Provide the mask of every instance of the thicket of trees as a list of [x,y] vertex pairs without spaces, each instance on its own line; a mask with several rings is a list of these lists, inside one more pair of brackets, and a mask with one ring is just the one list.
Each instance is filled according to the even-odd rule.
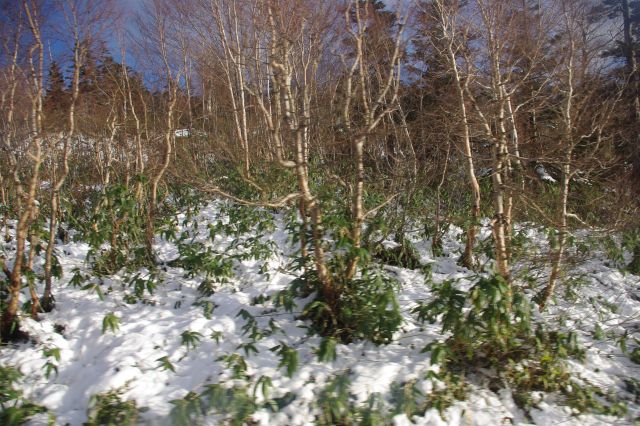
[[[638,192],[640,185],[640,90],[637,66],[640,2],[627,0],[420,0],[415,2],[270,0],[146,0],[126,27],[115,2],[100,0],[3,0],[0,22],[0,88],[1,96],[0,203],[5,240],[15,238],[15,251],[2,254],[2,339],[8,339],[17,332],[18,297],[24,285],[29,287],[33,317],[56,306],[52,284],[59,269],[54,249],[72,227],[109,244],[110,250],[95,255],[105,273],[129,264],[155,266],[154,238],[168,208],[190,191],[227,198],[243,205],[298,209],[300,221],[297,231],[306,275],[317,284],[324,334],[333,327],[344,331],[343,296],[367,268],[371,257],[389,258],[390,254],[380,243],[391,236],[399,245],[396,254],[407,263],[416,257],[405,234],[420,224],[436,255],[448,224],[462,226],[467,235],[461,265],[477,269],[478,231],[482,217],[491,218],[496,273],[512,288],[519,285],[512,260],[514,223],[531,220],[554,230],[547,277],[539,285],[538,306],[544,309],[561,277],[572,227],[587,227],[624,232],[635,249],[631,270],[640,271]],[[33,260],[40,249],[45,252],[44,276],[33,274]]]

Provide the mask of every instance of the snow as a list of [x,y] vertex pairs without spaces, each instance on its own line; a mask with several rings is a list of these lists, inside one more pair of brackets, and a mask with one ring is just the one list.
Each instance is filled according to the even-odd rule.
[[557,180],[550,175],[542,164],[539,164],[535,166],[535,171],[540,179],[547,182],[552,183],[557,183]]
[[174,133],[175,137],[179,138],[184,137],[189,137],[191,134],[189,129],[178,129],[174,131]]
[[[276,230],[261,237],[274,243],[278,250],[267,261],[266,273],[260,273],[261,261],[235,262],[235,277],[206,299],[216,304],[210,319],[205,318],[202,306],[197,306],[199,277],[185,278],[183,269],[165,266],[159,286],[147,303],[126,304],[122,298],[126,281],[123,273],[104,279],[105,301],[101,301],[96,294],[67,285],[75,267],[90,275],[85,259],[89,246],[79,241],[58,246],[65,277],[55,284],[57,309],[35,321],[25,317],[21,322],[33,341],[0,349],[0,364],[17,366],[25,376],[21,385],[26,397],[54,412],[57,424],[81,425],[86,419],[90,396],[121,387],[125,399],[135,399],[139,407],[147,407],[141,419],[149,424],[167,424],[172,400],[184,397],[190,391],[202,391],[205,384],[233,382],[232,373],[220,357],[236,353],[245,357],[252,384],[262,376],[272,378],[272,396],[279,397],[291,391],[297,398],[277,414],[261,408],[251,418],[259,425],[312,425],[317,411],[313,404],[320,390],[336,376],[347,373],[351,381],[351,392],[362,404],[375,392],[387,397],[392,384],[416,379],[418,388],[427,393],[439,385],[425,376],[428,371],[438,369],[421,350],[429,343],[442,337],[439,325],[418,324],[409,312],[419,300],[431,297],[421,272],[389,266],[387,270],[403,284],[398,298],[405,321],[392,343],[383,347],[361,341],[337,347],[337,360],[330,363],[319,362],[316,352],[322,338],[308,333],[297,312],[287,313],[282,308],[274,310],[271,302],[253,305],[251,300],[260,295],[273,295],[286,288],[295,276],[288,263],[294,249],[284,229],[283,217],[275,215]],[[468,425],[533,424],[593,425],[629,421],[640,414],[640,407],[624,389],[624,378],[640,378],[640,365],[634,364],[621,351],[614,338],[595,340],[592,335],[597,321],[606,333],[628,334],[630,350],[640,336],[640,278],[611,268],[602,252],[573,266],[570,276],[584,276],[575,300],[553,302],[544,318],[578,331],[581,345],[588,351],[585,363],[570,362],[576,376],[626,397],[629,410],[627,420],[587,414],[577,416],[549,395],[540,394],[540,401],[528,419],[515,403],[508,388],[497,393],[473,384],[467,400],[455,402],[442,417],[433,409],[418,417],[394,416],[394,425]],[[457,278],[462,288],[470,286],[475,274],[455,264],[462,248],[459,228],[450,227],[444,238],[445,257],[432,258],[428,242],[418,235],[412,236],[424,263],[431,264],[434,283]],[[242,308],[254,316],[261,329],[268,329],[270,320],[277,324],[277,331],[254,343],[258,353],[246,353],[238,346],[252,340],[241,332],[246,320],[237,315]],[[219,214],[221,203],[216,201],[200,211],[197,228],[182,224],[185,217],[178,217],[179,233],[188,230],[196,241],[208,241],[207,223]],[[283,343],[298,350],[300,368],[289,378],[279,366],[280,357],[269,349]],[[59,348],[58,373],[45,378],[43,348]],[[524,224],[519,228],[543,254],[547,244],[544,232]],[[155,247],[163,263],[179,256],[174,243],[158,238]],[[182,346],[181,333],[188,330],[203,335],[195,349]],[[120,320],[119,330],[102,332],[103,317],[113,311]],[[176,372],[160,368],[160,357],[168,357]],[[213,241],[217,248],[227,247],[231,239],[219,236]],[[489,238],[490,230],[485,220],[480,238]],[[204,424],[215,424],[217,417],[211,414]],[[211,334],[217,331],[221,335],[218,342]],[[56,325],[65,327],[59,334]]]

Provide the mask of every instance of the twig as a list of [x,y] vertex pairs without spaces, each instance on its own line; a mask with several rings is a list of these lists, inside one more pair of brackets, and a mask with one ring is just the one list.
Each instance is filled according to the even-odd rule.
[[385,201],[372,209],[368,211],[364,214],[364,218],[366,218],[374,214],[380,209],[387,205],[400,194],[396,193],[387,198]]

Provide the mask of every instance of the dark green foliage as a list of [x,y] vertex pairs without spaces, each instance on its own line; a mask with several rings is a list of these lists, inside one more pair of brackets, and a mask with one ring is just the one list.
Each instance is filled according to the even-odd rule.
[[200,342],[203,336],[201,333],[193,331],[188,330],[181,333],[181,344],[185,346],[188,350],[196,348]]
[[434,386],[430,393],[425,394],[417,386],[418,382],[414,380],[402,383],[394,383],[391,388],[391,401],[394,408],[393,414],[405,414],[409,419],[416,415],[420,416],[430,409],[437,409],[442,416],[444,411],[457,401],[465,399],[467,395],[468,388],[463,377],[447,372],[439,374],[429,372],[426,378],[438,383],[441,386]]
[[73,274],[71,279],[69,281],[69,285],[73,286],[74,287],[81,287],[85,281],[89,279],[90,277],[82,274],[79,268],[78,269],[77,267],[72,270]]
[[237,251],[238,252],[233,256],[239,260],[264,260],[270,258],[276,250],[276,244],[272,241],[262,241],[262,235],[256,235],[258,236],[247,237],[240,239],[233,240],[228,249]]
[[193,277],[199,274],[204,274],[204,278],[198,289],[202,296],[211,296],[215,291],[215,285],[227,282],[229,278],[233,276],[233,258],[225,254],[218,253],[214,249],[199,242],[191,243],[178,243],[178,250],[180,254],[179,258],[168,264],[173,267],[181,267],[185,269],[187,277]]
[[203,314],[206,319],[211,319],[214,311],[216,307],[219,307],[214,302],[207,300],[202,299],[195,302],[194,303],[195,306],[201,306],[203,310]]
[[[575,334],[545,333],[540,326],[536,332],[532,333],[531,312],[531,305],[520,291],[510,288],[499,275],[488,278],[482,278],[466,293],[458,290],[451,281],[447,281],[434,290],[435,296],[431,302],[425,305],[419,305],[414,311],[420,320],[433,323],[441,317],[443,333],[451,332],[452,336],[443,344],[434,344],[429,347],[432,353],[432,361],[439,364],[448,363],[458,366],[486,366],[498,367],[508,360],[519,360],[528,356],[531,351],[560,350],[559,355],[566,357],[569,353],[580,356],[581,352],[577,347]],[[558,344],[556,349],[553,342]]]
[[142,300],[144,295],[145,291],[150,295],[152,295],[157,287],[159,280],[159,276],[155,273],[151,273],[146,275],[146,276],[139,272],[134,275],[129,280],[128,286],[133,288],[135,297],[139,300]]
[[109,312],[111,313],[106,314],[104,318],[103,319],[102,327],[102,331],[103,335],[108,329],[114,333],[119,329],[120,319],[116,316],[114,312]]
[[[440,375],[430,374],[430,378],[443,384],[426,395],[419,390],[415,381],[392,385],[390,404],[385,402],[380,394],[372,394],[365,404],[358,404],[350,389],[351,382],[348,372],[334,377],[323,387],[319,389],[313,403],[318,412],[315,425],[362,425],[373,426],[392,425],[394,415],[405,414],[410,418],[415,415],[423,415],[428,409],[435,408],[442,412],[457,400],[466,397],[467,387],[461,378],[447,373]],[[216,414],[223,417],[218,422],[232,425],[251,424],[251,416],[258,408],[266,408],[274,412],[280,411],[296,399],[295,394],[289,392],[279,397],[271,397],[272,381],[269,377],[262,376],[251,386],[237,384],[230,386],[220,383],[205,386],[205,390],[200,393],[192,392],[180,400],[170,401],[174,406],[171,413],[171,423],[177,425],[186,425],[197,424],[202,416]],[[220,358],[231,368],[237,370],[234,374],[235,380],[247,381],[246,364],[241,356],[234,354]],[[260,391],[265,401],[260,404],[255,400]],[[287,352],[290,348],[280,345],[277,350]]]
[[[3,275],[0,275],[0,312],[4,312],[7,306],[8,301],[9,297],[9,281],[8,277],[5,277],[4,273],[0,272]],[[0,270],[1,272],[4,265],[4,253],[0,252]]]
[[512,262],[515,262],[522,258],[529,253],[530,249],[530,241],[525,231],[526,230],[515,230],[511,232],[513,234],[510,241],[510,247],[512,259]]
[[320,362],[326,362],[335,361],[337,356],[336,351],[336,346],[337,342],[334,338],[330,337],[326,337],[322,339],[320,346],[317,351],[317,355]]
[[311,289],[317,290],[315,299],[306,305],[303,310],[303,316],[312,322],[313,330],[324,336],[332,336],[341,342],[346,343],[357,340],[368,340],[378,344],[384,344],[391,341],[394,333],[402,323],[402,318],[396,298],[396,294],[399,284],[381,270],[371,269],[362,272],[361,276],[344,282],[339,285],[338,298],[333,307],[321,297],[320,284],[314,271],[310,270],[294,281],[289,292],[285,291],[278,296],[277,303],[281,304],[288,308],[293,308],[292,299],[293,295],[305,297]]
[[272,335],[276,331],[280,329],[280,328],[272,317],[269,322],[269,328],[260,328],[258,322],[253,315],[251,315],[246,309],[241,309],[235,317],[240,317],[246,321],[242,328],[243,335],[247,335],[251,340],[253,342],[261,339],[264,337]]
[[237,385],[232,387],[226,387],[221,384],[212,384],[206,386],[204,391],[200,394],[191,392],[181,399],[170,401],[174,406],[171,412],[171,424],[178,426],[190,426],[197,423],[197,418],[211,413],[215,413],[224,416],[224,424],[239,426],[245,424],[250,423],[250,417],[257,409],[255,398],[250,395],[247,388],[242,386]]
[[559,389],[563,394],[566,404],[581,413],[589,412],[619,417],[624,417],[627,413],[627,407],[625,403],[619,400],[615,394],[607,394],[595,385],[578,385],[567,380],[567,382],[561,384]]
[[299,359],[298,353],[294,348],[290,347],[283,342],[280,342],[280,344],[270,349],[273,352],[277,353],[281,357],[278,367],[279,368],[285,367],[287,377],[292,377],[295,372],[298,368]]
[[512,288],[499,276],[481,278],[467,293],[457,289],[452,281],[447,281],[435,289],[435,298],[427,304],[420,304],[414,311],[420,320],[433,323],[440,318],[443,324],[442,333],[452,333],[446,341],[430,343],[423,351],[431,351],[431,363],[440,365],[450,371],[487,375],[485,371],[494,371],[488,376],[490,389],[498,389],[507,384],[514,390],[514,399],[521,407],[528,409],[532,407],[531,391],[558,392],[564,395],[567,404],[579,410],[618,415],[622,412],[621,405],[612,400],[608,403],[592,396],[601,392],[589,385],[581,386],[573,381],[564,362],[570,356],[582,360],[585,352],[578,347],[576,334],[572,332],[546,331],[543,325],[533,322],[531,305],[525,296],[518,289]]
[[170,202],[166,199],[164,205],[166,212],[165,219],[160,227],[162,230],[171,224],[174,228],[177,224],[176,216],[180,213],[184,213],[187,222],[199,214],[200,210],[209,200],[206,196],[192,187],[179,184],[169,186]]
[[[210,243],[188,240],[189,232],[184,232],[181,236],[176,238],[179,254],[178,258],[168,262],[168,266],[175,267],[180,267],[186,270],[186,276],[191,278],[203,273],[204,277],[197,289],[203,298],[214,294],[219,284],[227,283],[229,279],[234,276],[234,265],[236,261],[267,259],[272,256],[276,248],[272,241],[263,241],[263,232],[274,230],[273,215],[267,211],[263,210],[230,204],[224,204],[221,208],[217,219],[208,225]],[[222,249],[215,248],[217,236],[227,237],[231,235],[234,239]],[[184,226],[190,225],[195,229],[198,224],[192,217],[188,217],[182,222]],[[205,315],[210,315],[211,311],[204,305]]]
[[624,380],[625,386],[625,390],[634,396],[634,399],[637,403],[640,399],[640,380],[633,378],[628,378]]
[[632,231],[624,233],[622,246],[627,250],[632,253],[632,259],[630,263],[626,265],[626,269],[633,274],[640,275],[640,228],[637,228]]
[[210,336],[218,345],[222,339],[223,334],[221,331],[217,331],[213,330]]
[[[399,283],[383,271],[380,266],[372,262],[372,254],[369,245],[375,247],[379,243],[370,243],[373,234],[378,238],[387,231],[382,220],[369,224],[359,247],[353,242],[351,229],[354,225],[350,215],[349,200],[344,188],[331,179],[326,179],[326,174],[312,174],[311,184],[323,208],[323,231],[331,237],[321,242],[327,255],[326,266],[328,279],[323,282],[319,279],[313,257],[315,247],[309,225],[304,233],[308,257],[298,256],[289,265],[301,272],[300,276],[292,281],[288,289],[279,293],[275,299],[276,306],[283,306],[290,311],[296,307],[295,298],[305,298],[314,293],[313,300],[303,307],[302,317],[311,321],[313,331],[325,337],[332,337],[343,344],[357,340],[368,340],[378,344],[389,343],[402,321],[396,297]],[[291,210],[287,218],[286,229],[294,243],[300,243],[303,226],[297,211]],[[385,198],[381,193],[370,190],[365,197],[366,208],[373,208],[381,204]],[[407,240],[407,251],[396,261],[403,262],[410,258]],[[357,268],[352,268],[355,259]],[[378,218],[385,216],[379,212]]]
[[[45,376],[48,380],[52,372],[55,372],[56,376],[58,375],[58,370],[57,365],[52,361],[59,362],[61,358],[60,349],[56,347],[47,348],[43,349],[43,356],[47,358],[47,361],[44,366],[45,370]],[[53,361],[51,359],[49,358],[53,358]]]
[[[82,239],[88,242],[91,247],[88,256],[93,265],[94,272],[98,275],[110,275],[125,267],[133,269],[143,266],[153,266],[152,257],[145,246],[145,220],[146,216],[144,207],[137,202],[133,190],[123,185],[115,185],[105,189],[88,216],[82,215],[78,218],[70,217],[74,222],[74,226],[81,231]],[[101,248],[105,242],[110,245],[108,249]]]
[[127,401],[123,401],[121,398],[122,389],[115,389],[110,391],[92,396],[89,402],[89,407],[87,412],[88,418],[85,426],[133,426],[137,424],[138,415],[141,410],[137,407],[135,400]]
[[45,408],[32,403],[24,398],[22,390],[13,387],[20,379],[23,375],[16,369],[11,367],[0,366],[0,424],[7,426],[11,426],[23,424],[33,415],[46,412]]
[[316,403],[321,413],[316,420],[318,425],[346,425],[355,423],[355,416],[351,406],[349,388],[351,383],[347,375],[339,375],[334,378],[318,395]]
[[236,353],[227,355],[223,355],[216,360],[225,362],[226,368],[231,370],[233,374],[232,377],[238,380],[248,380],[247,369],[248,367],[245,359],[240,355]]
[[228,236],[239,237],[249,233],[258,234],[275,231],[275,224],[273,216],[270,212],[264,209],[236,204],[226,204],[221,207],[218,215],[219,220],[213,224],[209,225],[211,236],[218,234],[222,234]]
[[403,237],[398,245],[392,248],[387,248],[380,244],[374,249],[373,256],[385,264],[411,269],[419,269],[423,266],[420,261],[420,255],[411,241],[407,238]]
[[610,266],[620,269],[625,269],[624,249],[625,249],[624,245],[619,244],[612,236],[606,236],[602,241],[603,248],[610,262]]
[[168,370],[175,373],[175,368],[168,358],[168,356],[164,356],[157,359],[155,360],[160,364],[158,368],[162,368],[164,370]]
[[387,404],[378,393],[371,394],[365,404],[356,404],[354,395],[350,391],[351,383],[347,374],[335,376],[317,395],[315,405],[320,412],[316,418],[316,425],[357,425],[378,426],[395,424],[393,417],[404,413],[410,420],[413,416],[423,416],[428,409],[436,408],[442,413],[456,401],[465,398],[467,393],[467,386],[462,378],[445,372],[442,376],[431,374],[431,377],[438,380],[442,386],[426,394],[419,389],[415,380],[401,383],[393,383],[391,387],[391,395]]

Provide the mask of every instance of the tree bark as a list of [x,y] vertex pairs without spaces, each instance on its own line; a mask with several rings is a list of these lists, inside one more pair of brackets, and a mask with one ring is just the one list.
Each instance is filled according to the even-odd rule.
[[471,145],[470,128],[468,117],[465,93],[468,88],[470,76],[462,77],[458,65],[456,51],[456,28],[452,10],[447,10],[445,5],[440,0],[436,4],[441,28],[446,42],[446,54],[454,79],[461,122],[463,151],[465,156],[468,179],[473,198],[466,238],[465,249],[463,254],[459,260],[460,264],[470,269],[475,269],[476,261],[473,251],[478,230],[481,201],[480,187],[476,175]]
[[[50,212],[49,235],[45,256],[45,264],[44,268],[45,276],[45,288],[42,299],[42,307],[44,311],[49,312],[55,307],[55,301],[52,291],[52,273],[53,253],[55,245],[57,232],[57,224],[59,206],[58,204],[60,191],[69,173],[69,164],[68,159],[69,155],[70,143],[75,134],[76,121],[75,120],[75,113],[76,105],[79,94],[79,90],[80,70],[84,61],[85,49],[81,44],[79,30],[76,26],[74,29],[74,69],[72,83],[72,97],[68,113],[68,132],[64,139],[62,158],[62,172],[54,184],[51,191],[50,206],[51,212]],[[51,152],[55,151],[54,145]],[[53,167],[57,167],[54,163]]]
[[[31,146],[28,154],[32,161],[31,168],[31,176],[28,182],[28,190],[25,194],[21,189],[22,184],[17,176],[17,168],[13,174],[18,179],[19,195],[24,198],[16,227],[16,246],[15,259],[9,284],[9,301],[3,314],[0,326],[0,334],[4,340],[16,334],[18,330],[17,317],[20,293],[22,286],[22,281],[26,241],[29,235],[29,228],[34,218],[37,207],[36,195],[39,181],[40,168],[42,161],[42,120],[44,52],[38,18],[34,9],[23,0],[22,5],[34,39],[34,43],[29,50],[29,65],[32,88],[31,97],[31,118],[30,122],[31,130]],[[33,55],[37,51],[37,59],[35,65]]]

